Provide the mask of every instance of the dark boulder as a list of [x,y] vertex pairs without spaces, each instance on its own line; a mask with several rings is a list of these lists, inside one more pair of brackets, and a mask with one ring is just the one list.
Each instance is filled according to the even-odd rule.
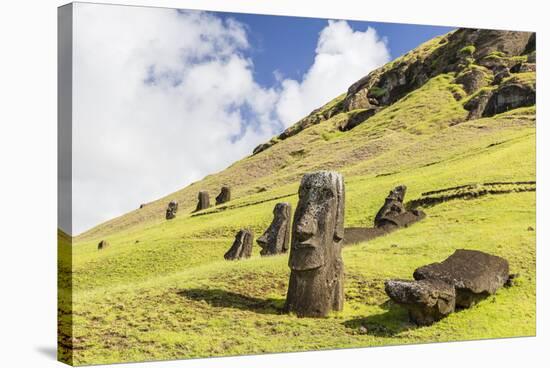
[[480,251],[472,250],[459,249],[444,261],[440,263],[435,263],[421,267],[415,270],[413,276],[415,280],[439,280],[450,284],[454,286],[456,290],[456,306],[465,308],[469,307],[478,301],[494,293],[505,284],[509,277],[509,266],[507,261],[503,258],[485,253]]
[[299,188],[299,199],[293,221],[292,240],[289,261],[291,271],[288,290],[284,309],[288,312],[294,312],[300,317],[322,317],[327,316],[329,312],[342,310],[344,301],[343,283],[344,269],[341,251],[344,235],[345,191],[343,177],[335,172],[322,171],[304,175]]
[[216,205],[218,205],[227,202],[231,200],[231,192],[230,187],[226,186],[221,187],[221,191],[217,197],[216,198]]
[[170,201],[166,210],[166,219],[169,220],[175,218],[178,208],[178,202],[173,200],[171,201]]
[[97,249],[100,250],[104,249],[110,246],[110,244],[105,240],[101,240],[98,244]]
[[257,239],[257,243],[262,249],[259,254],[263,256],[285,253],[288,249],[290,240],[291,218],[291,205],[288,203],[277,203],[274,208],[273,213],[274,217],[270,225],[263,235]]
[[200,191],[198,195],[198,201],[197,206],[195,211],[198,211],[209,208],[210,206],[209,196],[208,192],[204,191]]
[[338,127],[340,131],[348,131],[354,128],[365,121],[372,116],[378,111],[378,108],[372,107],[373,108],[359,110],[349,114],[348,118],[341,123]]
[[385,282],[385,291],[390,298],[395,302],[408,310],[410,320],[419,325],[429,325],[439,320],[453,312],[455,308],[455,288],[451,285],[445,282],[438,280],[405,281],[401,280],[390,280]]
[[536,92],[534,87],[528,85],[516,83],[511,83],[502,86],[492,93],[484,109],[482,116],[486,117],[505,112],[515,108],[534,105],[536,100]]
[[223,255],[226,260],[237,260],[245,258],[250,258],[252,253],[253,237],[253,232],[247,229],[241,229],[236,235],[233,243],[229,250]]

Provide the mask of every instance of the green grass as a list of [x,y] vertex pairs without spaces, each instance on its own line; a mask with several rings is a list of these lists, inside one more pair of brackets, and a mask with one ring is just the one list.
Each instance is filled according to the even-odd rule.
[[[345,93],[319,108],[307,125],[307,117],[293,127],[299,133],[286,139],[272,138],[273,147],[234,163],[221,171],[137,209],[98,226],[74,238],[59,233],[59,307],[60,355],[76,365],[273,352],[388,345],[535,335],[535,232],[527,229],[535,226],[535,192],[486,195],[473,199],[459,199],[424,208],[428,218],[410,227],[371,241],[343,248],[346,299],[343,311],[321,319],[300,318],[281,313],[289,278],[288,255],[262,258],[255,244],[252,259],[230,262],[222,259],[239,228],[251,228],[258,237],[270,224],[274,205],[284,200],[296,208],[298,183],[305,172],[334,169],[344,175],[346,187],[345,226],[370,226],[388,191],[399,183],[408,185],[407,202],[420,198],[423,192],[470,184],[535,181],[535,106],[516,109],[488,118],[468,121],[464,103],[495,87],[482,88],[468,97],[453,73],[439,75],[349,131],[341,132],[338,127],[357,111],[341,112]],[[431,326],[419,328],[409,323],[405,310],[388,301],[382,285],[388,278],[411,278],[416,267],[445,259],[458,248],[477,249],[508,258],[512,273],[520,273],[513,288],[504,288],[469,310],[460,311]],[[442,36],[422,45],[375,72],[423,60],[448,41]],[[224,184],[232,187],[232,201],[193,214],[198,190],[207,190],[213,199]],[[518,73],[501,83],[520,83],[535,86],[535,73]],[[168,221],[164,218],[166,206],[172,198],[180,202],[176,219]],[[98,252],[96,243],[106,239],[112,246]],[[465,72],[478,68],[484,68],[470,63]],[[475,50],[465,47],[463,54],[473,54]],[[386,91],[371,89],[371,94],[382,94]],[[505,58],[495,52],[487,57]],[[362,335],[360,327],[367,327],[368,333]]]

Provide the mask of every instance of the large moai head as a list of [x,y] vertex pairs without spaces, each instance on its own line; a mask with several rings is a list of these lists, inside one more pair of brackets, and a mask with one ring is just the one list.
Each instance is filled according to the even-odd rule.
[[405,208],[403,203],[407,188],[405,185],[397,185],[394,189],[390,191],[388,195],[385,199],[384,205],[379,210],[375,217],[375,227],[380,227],[388,225],[388,223],[393,224],[394,222],[392,218],[400,214],[405,212]]
[[271,224],[261,237],[257,238],[257,243],[263,249],[259,252],[263,256],[285,253],[288,249],[290,240],[291,218],[291,205],[288,203],[282,202],[284,203],[277,203],[274,208],[273,213],[273,219]]
[[299,191],[299,200],[294,216],[292,232],[292,239],[289,263],[291,274],[285,307],[285,311],[294,311],[298,316],[309,317],[324,317],[332,310],[341,310],[343,306],[343,264],[341,256],[341,251],[344,235],[345,190],[342,176],[335,172],[321,171],[305,175],[302,180]]
[[315,269],[323,266],[333,258],[339,255],[339,249],[335,244],[340,244],[344,236],[344,218],[345,196],[343,179],[341,175],[335,172],[322,171],[304,175],[299,190],[299,200],[294,217],[292,236],[292,242],[289,265],[292,270],[303,271]]
[[178,208],[178,202],[173,200],[171,201],[170,201],[166,210],[166,219],[169,220],[175,218]]
[[209,208],[210,207],[209,196],[208,192],[204,191],[200,191],[198,195],[198,201],[197,206],[195,211],[198,211]]

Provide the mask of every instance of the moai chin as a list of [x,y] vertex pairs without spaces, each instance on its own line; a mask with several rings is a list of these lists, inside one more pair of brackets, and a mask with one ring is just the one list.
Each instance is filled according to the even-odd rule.
[[277,203],[274,208],[273,213],[274,216],[271,224],[261,237],[259,237],[256,241],[261,248],[260,255],[265,256],[278,254],[287,252],[290,240],[291,205],[288,203],[282,202],[284,203]]
[[341,249],[343,244],[344,232],[345,191],[343,179],[339,173],[326,171],[322,171],[304,175],[299,190],[299,201],[294,215],[289,265],[291,272],[285,307],[285,311],[294,312],[300,317],[323,317],[333,310],[342,310],[344,301],[343,282],[344,267],[341,255]]

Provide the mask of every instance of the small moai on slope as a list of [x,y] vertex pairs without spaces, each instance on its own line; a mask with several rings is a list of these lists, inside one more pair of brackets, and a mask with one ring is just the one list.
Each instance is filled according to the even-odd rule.
[[209,208],[210,206],[209,196],[208,192],[204,191],[200,191],[198,195],[198,201],[197,206],[195,212],[198,211]]
[[391,190],[386,198],[384,204],[375,216],[374,224],[376,228],[383,228],[389,231],[396,228],[406,227],[411,224],[425,218],[425,213],[420,210],[415,210],[407,211],[405,208],[403,203],[407,188],[405,185],[400,185]]
[[271,224],[261,237],[257,239],[257,243],[263,249],[259,252],[262,256],[273,255],[284,253],[288,250],[290,240],[291,218],[291,204],[282,202],[284,203],[277,203],[274,208],[273,213],[274,217]]
[[216,198],[216,205],[217,205],[230,201],[231,197],[231,192],[230,187],[226,186],[221,187],[221,191],[217,197]]
[[101,240],[98,244],[98,250],[101,250],[110,246],[110,244],[105,240]]
[[288,312],[294,312],[300,317],[322,317],[327,316],[329,312],[342,310],[344,301],[343,281],[344,273],[344,267],[341,255],[344,233],[345,191],[343,178],[338,172],[320,171],[304,175],[299,190],[299,201],[294,215],[289,265],[291,271],[288,290],[284,310]]
[[171,201],[170,201],[166,210],[166,219],[169,220],[175,218],[178,208],[178,202],[173,200]]
[[238,260],[244,258],[250,258],[252,252],[253,238],[254,236],[251,230],[245,229],[241,229],[237,234],[233,243],[229,250],[223,255],[226,260]]

